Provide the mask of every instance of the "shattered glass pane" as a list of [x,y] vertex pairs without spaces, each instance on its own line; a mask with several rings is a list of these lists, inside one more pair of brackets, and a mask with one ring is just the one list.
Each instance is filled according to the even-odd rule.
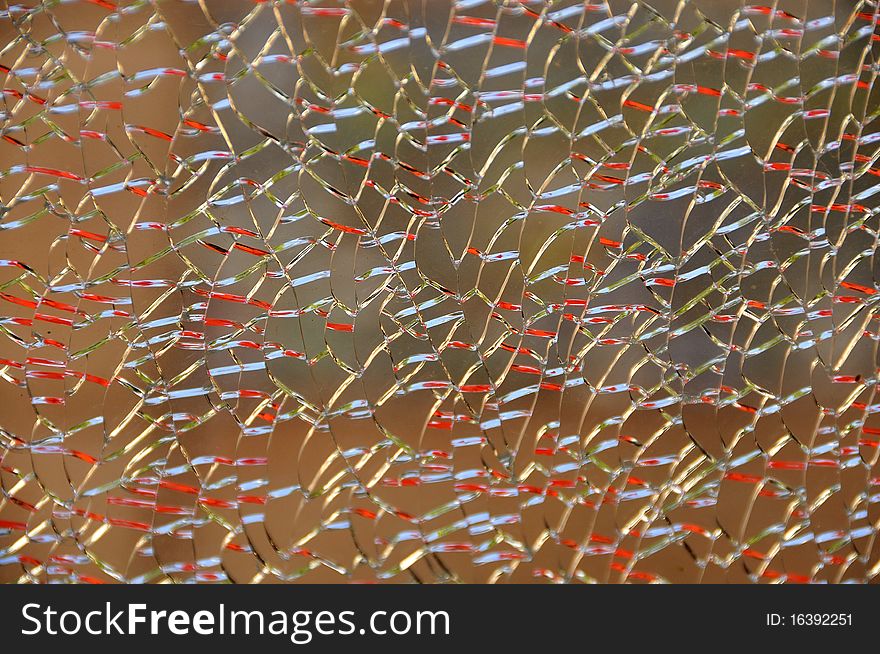
[[3,91],[0,172],[0,582],[762,582],[870,582],[880,572],[880,470],[878,193],[880,189],[877,2],[782,0],[766,7],[725,0],[531,0],[64,1],[11,3],[0,15]]

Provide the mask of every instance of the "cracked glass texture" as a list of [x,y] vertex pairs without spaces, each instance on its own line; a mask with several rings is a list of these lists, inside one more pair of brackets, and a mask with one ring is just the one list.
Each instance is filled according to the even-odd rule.
[[0,493],[0,581],[32,583],[305,582],[870,583],[879,577],[880,403],[878,396],[878,259],[877,2],[791,0],[766,6],[714,0],[573,2],[461,0],[310,2],[137,2],[94,0],[9,4],[0,11]]

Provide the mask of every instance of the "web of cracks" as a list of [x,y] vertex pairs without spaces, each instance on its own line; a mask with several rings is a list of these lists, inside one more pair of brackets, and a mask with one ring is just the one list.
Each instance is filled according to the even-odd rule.
[[880,404],[878,400],[878,206],[877,2],[791,2],[763,6],[730,1],[572,2],[463,0],[202,2],[92,0],[13,4],[0,11],[0,73],[3,77],[0,139],[0,581],[29,583],[338,581],[445,582],[871,582],[880,571]]

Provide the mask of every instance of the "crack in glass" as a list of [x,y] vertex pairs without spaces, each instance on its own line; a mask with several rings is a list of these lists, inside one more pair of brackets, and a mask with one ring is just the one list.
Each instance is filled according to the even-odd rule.
[[880,470],[878,191],[878,5],[870,1],[781,0],[765,7],[728,0],[473,0],[61,1],[11,3],[0,11],[0,407],[0,581],[26,583],[244,583],[283,582],[870,583],[880,573]]

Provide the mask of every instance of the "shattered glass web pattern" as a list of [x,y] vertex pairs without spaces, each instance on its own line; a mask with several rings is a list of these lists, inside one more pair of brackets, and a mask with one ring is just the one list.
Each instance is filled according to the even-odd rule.
[[138,2],[96,0],[9,4],[1,13],[3,95],[0,152],[0,580],[7,582],[196,582],[347,581],[436,582],[870,582],[879,576],[880,402],[878,395],[878,204],[877,3],[801,0],[762,6],[708,0],[575,2],[460,0],[312,2]]

